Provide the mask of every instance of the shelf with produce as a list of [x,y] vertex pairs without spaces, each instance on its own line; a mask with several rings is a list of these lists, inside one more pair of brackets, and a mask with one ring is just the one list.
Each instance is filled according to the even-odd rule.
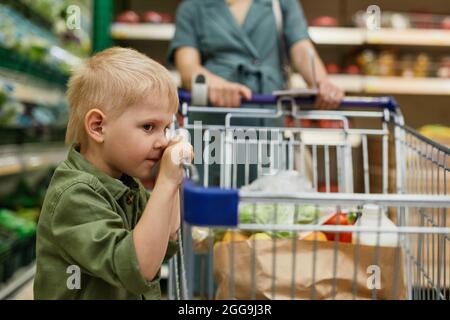
[[13,88],[11,95],[15,99],[22,102],[27,103],[41,104],[51,106],[57,106],[65,97],[65,92],[61,87],[50,84],[47,82],[32,78],[24,74],[6,69],[0,69],[0,89],[3,85],[7,84]]
[[[28,28],[32,27],[30,31],[20,40],[27,42],[28,38],[37,36],[42,37],[46,40],[56,41],[54,45],[78,57],[87,57],[91,49],[90,31],[92,27],[91,24],[91,10],[90,6],[86,1],[78,0],[69,1],[51,0],[0,0],[1,11],[6,13],[7,18],[3,17],[4,22],[1,27],[7,36],[9,36],[11,23]],[[80,28],[71,29],[66,22],[67,8],[72,5],[77,6],[80,10]]]
[[73,43],[76,42],[76,48],[84,48],[85,44],[72,31],[68,30],[63,18],[56,13],[64,9],[64,2],[59,2],[59,8],[51,8],[48,16],[53,26],[49,30],[33,20],[35,13],[28,12],[31,7],[40,9],[40,13],[48,15],[43,9],[51,7],[50,5],[55,0],[30,1],[26,0],[16,1],[0,1],[0,67],[24,73],[57,85],[64,87],[67,81],[71,68],[81,63],[83,58],[77,54],[72,53]]
[[63,87],[66,83],[68,79],[68,74],[63,74],[60,70],[53,66],[36,61],[34,61],[21,55],[14,51],[6,48],[0,47],[0,67],[20,72],[36,77],[36,78],[45,80]]
[[21,0],[0,0],[0,4],[4,4],[7,5],[23,15],[33,23],[47,30],[51,31],[53,28],[53,24],[51,20],[44,16],[34,8],[27,3],[27,1]]
[[35,169],[49,167],[57,164],[65,159],[67,155],[67,148],[60,143],[44,144],[38,144],[12,145],[2,146],[0,153],[0,176],[16,174],[21,172],[35,170]]
[[[450,46],[450,30],[430,29],[399,29],[385,28],[378,30],[368,30],[363,28],[345,27],[309,27],[309,32],[312,39],[316,44],[331,45],[354,45],[373,44],[427,46]],[[137,23],[136,24],[120,23],[113,23],[111,30],[112,38],[119,40],[169,40],[173,37],[175,30],[175,24],[169,24]]]

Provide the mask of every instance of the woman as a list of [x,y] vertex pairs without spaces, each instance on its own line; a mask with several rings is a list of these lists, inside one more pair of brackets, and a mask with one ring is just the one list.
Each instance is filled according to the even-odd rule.
[[[272,0],[185,0],[178,8],[176,16],[176,32],[169,49],[169,61],[174,63],[180,73],[183,88],[190,90],[192,75],[202,73],[207,77],[209,101],[215,106],[224,107],[240,107],[241,98],[250,99],[253,93],[269,93],[286,87],[282,69],[279,38],[272,6]],[[293,68],[301,74],[309,86],[317,86],[319,93],[316,103],[317,107],[326,109],[337,108],[344,94],[340,89],[330,82],[322,62],[318,56],[308,35],[306,20],[298,0],[279,0],[283,19],[283,33],[285,45]],[[308,56],[310,51],[314,52],[315,76],[311,71],[310,60]]]
[[[282,29],[283,41],[280,41],[273,6],[273,0],[185,0],[178,8],[176,16],[176,31],[169,49],[169,62],[175,65],[181,76],[182,87],[187,90],[191,89],[192,76],[200,73],[206,76],[208,85],[208,96],[210,104],[220,107],[241,107],[241,98],[251,99],[252,93],[268,93],[285,88],[286,80],[284,76],[282,65],[283,60],[281,48],[285,49],[292,67],[303,76],[307,84],[318,88],[319,94],[316,100],[316,107],[324,109],[336,108],[345,94],[340,89],[330,82],[323,64],[309,38],[306,20],[298,0],[278,0],[282,16]],[[283,126],[282,118],[276,120],[248,119],[233,120],[232,124],[256,126]],[[205,124],[223,124],[223,117],[209,114],[190,117],[190,121],[201,121]],[[218,184],[218,168],[211,167],[212,184]],[[256,176],[255,168],[251,168],[251,181]],[[312,69],[310,55],[312,51],[314,55],[314,67]],[[243,184],[242,177],[238,179],[238,185]],[[311,73],[314,68],[316,74]]]

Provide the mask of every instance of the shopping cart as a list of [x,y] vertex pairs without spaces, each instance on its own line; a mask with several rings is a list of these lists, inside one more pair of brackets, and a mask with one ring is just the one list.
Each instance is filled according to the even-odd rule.
[[[449,179],[450,150],[424,137],[404,124],[402,115],[394,100],[388,97],[346,97],[338,110],[328,111],[304,109],[314,100],[314,96],[299,96],[288,94],[254,96],[252,101],[258,108],[213,108],[189,105],[190,95],[182,92],[180,96],[184,128],[200,132],[200,141],[193,141],[195,150],[201,144],[200,153],[196,153],[197,168],[202,172],[199,181],[196,167],[186,165],[192,179],[186,179],[182,187],[183,243],[177,256],[170,262],[169,297],[185,299],[199,298],[215,299],[449,299],[450,277],[450,226],[446,216],[450,201],[447,191]],[[260,191],[249,188],[253,180],[274,176],[278,173],[296,171],[302,177],[310,176],[312,190],[303,191],[270,189],[270,182],[263,185]],[[297,124],[292,127],[257,127],[233,125],[233,120],[247,118],[276,119],[290,116]],[[224,125],[193,124],[188,119],[198,113],[223,114]],[[364,206],[376,209],[377,225],[361,225]],[[218,162],[219,186],[212,186],[210,180],[211,154]],[[304,127],[304,119],[332,121],[332,128]],[[357,212],[356,224],[343,225],[336,217],[345,212]],[[308,223],[296,223],[306,206],[313,209],[313,220]],[[320,232],[334,236],[334,241],[319,241]],[[397,226],[387,227],[382,223],[387,215]],[[277,105],[270,109],[259,107],[264,104]],[[334,216],[334,224],[323,224]],[[352,241],[340,241],[350,234]],[[245,237],[256,233],[266,235],[262,236]]]

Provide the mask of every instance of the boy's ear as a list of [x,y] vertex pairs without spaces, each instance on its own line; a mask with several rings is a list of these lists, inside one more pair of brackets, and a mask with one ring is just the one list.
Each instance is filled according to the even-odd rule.
[[96,108],[89,110],[85,117],[84,126],[85,124],[85,129],[90,138],[99,143],[102,143],[104,140],[104,132],[103,128],[105,119],[105,114],[100,110]]

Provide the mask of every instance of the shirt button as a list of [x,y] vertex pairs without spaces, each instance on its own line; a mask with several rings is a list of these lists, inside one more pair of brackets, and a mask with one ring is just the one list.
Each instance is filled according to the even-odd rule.
[[126,203],[130,205],[131,204],[133,203],[134,198],[133,193],[132,195],[131,193],[127,195],[126,199]]

